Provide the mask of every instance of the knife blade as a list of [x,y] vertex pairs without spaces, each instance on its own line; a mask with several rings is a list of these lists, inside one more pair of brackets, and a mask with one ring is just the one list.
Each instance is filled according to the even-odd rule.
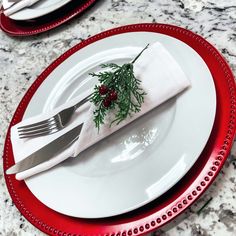
[[59,137],[40,149],[18,162],[14,165],[8,169],[7,168],[6,174],[15,174],[24,171],[33,167],[39,164],[49,160],[53,158],[56,155],[67,148],[75,142],[79,137],[83,124],[84,123],[82,123],[66,133]]

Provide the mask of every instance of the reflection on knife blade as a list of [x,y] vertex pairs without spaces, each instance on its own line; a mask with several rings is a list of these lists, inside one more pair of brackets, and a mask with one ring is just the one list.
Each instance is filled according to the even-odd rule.
[[83,124],[80,124],[71,130],[51,142],[37,151],[33,153],[21,161],[20,161],[11,167],[6,171],[6,174],[13,174],[21,172],[31,168],[39,164],[49,160],[59,153],[67,148],[75,142],[79,137]]

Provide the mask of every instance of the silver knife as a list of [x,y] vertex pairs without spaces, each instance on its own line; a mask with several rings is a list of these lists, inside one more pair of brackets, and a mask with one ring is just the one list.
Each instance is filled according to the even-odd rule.
[[31,168],[39,164],[49,160],[59,153],[67,148],[75,142],[79,137],[83,124],[83,123],[74,128],[63,135],[59,137],[40,149],[17,163],[8,169],[7,168],[6,174],[13,174],[21,172]]

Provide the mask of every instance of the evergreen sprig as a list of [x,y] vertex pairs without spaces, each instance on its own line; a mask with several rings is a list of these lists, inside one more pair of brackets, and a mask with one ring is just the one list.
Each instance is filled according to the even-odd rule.
[[91,102],[95,105],[94,118],[95,126],[99,129],[102,123],[104,125],[105,117],[111,110],[115,110],[116,112],[114,120],[112,121],[110,125],[114,123],[118,124],[129,116],[130,117],[134,113],[140,112],[143,101],[146,94],[140,86],[141,81],[136,78],[134,74],[133,67],[134,63],[142,53],[149,45],[147,45],[138,55],[132,62],[121,65],[121,66],[114,63],[102,64],[101,68],[109,70],[97,73],[90,73],[90,76],[97,77],[100,84],[95,86],[91,99]]

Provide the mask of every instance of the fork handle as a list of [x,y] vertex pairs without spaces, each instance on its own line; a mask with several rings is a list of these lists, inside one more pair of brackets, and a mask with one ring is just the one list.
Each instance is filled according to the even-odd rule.
[[89,95],[80,101],[78,103],[74,105],[75,110],[87,102],[88,102],[92,94]]

